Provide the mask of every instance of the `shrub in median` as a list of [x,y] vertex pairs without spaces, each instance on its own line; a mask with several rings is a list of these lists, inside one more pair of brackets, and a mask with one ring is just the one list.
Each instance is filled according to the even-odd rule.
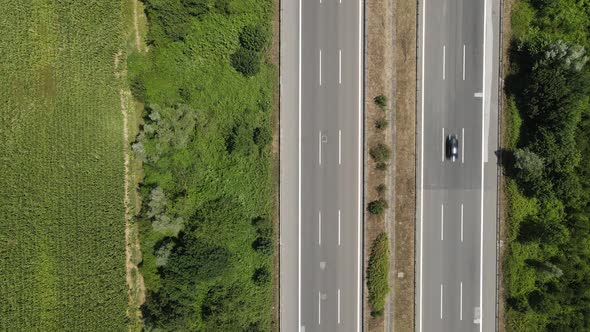
[[383,95],[378,95],[380,96],[376,96],[374,99],[375,104],[380,107],[383,111],[385,111],[387,106],[387,97]]
[[387,202],[383,199],[379,199],[373,201],[369,203],[367,208],[370,213],[374,215],[381,215],[388,206]]
[[236,70],[242,74],[247,77],[256,75],[260,70],[260,57],[258,53],[252,50],[244,48],[239,48],[235,53],[231,55],[231,64]]
[[389,291],[388,276],[389,278],[389,261],[390,257],[389,244],[387,234],[383,232],[379,234],[372,244],[367,270],[367,285],[369,298],[369,302],[371,309],[371,316],[376,317],[381,316],[383,313],[386,297]]
[[388,123],[387,119],[384,118],[380,118],[375,121],[375,128],[380,130],[385,129],[388,125]]
[[383,163],[387,162],[390,158],[391,156],[391,152],[390,148],[386,145],[382,143],[380,143],[375,146],[371,148],[369,152],[370,156],[374,159],[375,162],[379,163]]
[[269,33],[261,26],[245,26],[242,30],[239,36],[240,45],[244,48],[254,51],[258,52],[264,49],[268,43],[270,38]]

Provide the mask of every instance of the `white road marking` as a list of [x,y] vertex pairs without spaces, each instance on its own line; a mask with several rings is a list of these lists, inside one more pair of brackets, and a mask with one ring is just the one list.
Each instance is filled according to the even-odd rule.
[[321,325],[321,292],[318,291],[318,325]]
[[420,165],[420,227],[419,260],[419,332],[423,331],[423,325],[422,321],[423,317],[423,196],[423,176],[424,172],[423,168],[424,160],[424,85],[424,75],[425,39],[425,27],[426,5],[426,0],[422,0],[423,11],[422,9],[422,38],[421,71],[421,134]]
[[[299,11],[298,34],[298,310],[298,326],[301,327],[301,166],[302,162],[301,143],[301,86],[302,80],[301,71],[302,39],[302,0],[299,0]],[[306,330],[304,326],[302,330]]]
[[443,80],[447,79],[446,78],[446,47],[447,46],[443,45],[443,74],[442,72]]
[[[484,229],[483,222],[484,214],[483,210],[484,206],[484,170],[485,148],[484,144],[485,138],[485,104],[483,96],[482,98],[482,130],[481,135],[482,141],[481,152],[482,156],[481,173],[481,181],[480,220],[480,294],[479,298],[481,314],[481,321],[483,321],[484,312],[483,307],[483,235]],[[483,48],[482,81],[482,91],[485,91],[486,84],[485,65],[486,42],[487,16],[487,0],[484,0]],[[480,332],[483,332],[483,322],[480,322]]]
[[322,163],[322,134],[320,130],[319,132],[319,138],[318,142],[319,146],[319,154],[318,152],[319,160],[319,165],[323,164]]
[[441,229],[440,233],[441,241],[445,240],[444,239],[444,206],[445,205],[441,204]]
[[462,77],[464,81],[465,79],[465,53],[466,47],[464,43],[463,48],[463,62],[462,69],[463,67],[462,73]]
[[339,50],[339,84],[341,84],[341,50]]
[[318,244],[321,245],[322,231],[322,218],[321,209],[318,214],[318,228],[319,232],[318,237]]
[[340,306],[340,289],[338,289],[338,323],[339,325],[341,321]]
[[341,244],[341,211],[339,208],[338,213],[338,246],[342,245]]
[[342,153],[341,144],[341,130],[339,130],[339,148],[338,152],[339,166],[341,163],[341,151]]
[[445,156],[445,129],[443,126],[442,130],[442,134],[441,149],[441,161],[444,162]]
[[322,83],[322,51],[320,48],[319,53],[319,84],[321,87]]
[[462,297],[463,295],[463,291],[462,282],[460,282],[460,319],[462,322],[463,318],[463,311],[462,313],[463,305],[463,301]]
[[465,148],[464,141],[465,134],[464,133],[464,128],[462,128],[462,133],[461,138],[462,136],[461,151],[461,162],[464,163]]
[[474,97],[479,98],[483,98],[484,96],[483,92],[476,92],[475,94],[474,92]]
[[443,285],[441,282],[440,289],[440,318],[442,321],[443,317]]
[[357,297],[356,301],[357,311],[357,332],[362,330],[361,326],[362,322],[361,315],[361,288],[362,281],[361,256],[361,236],[362,232],[361,228],[362,222],[362,211],[364,210],[362,204],[362,169],[362,148],[363,146],[362,141],[363,137],[362,133],[363,123],[362,93],[364,84],[363,83],[363,74],[362,70],[363,60],[363,33],[362,29],[363,7],[364,0],[358,0],[358,10],[359,14],[358,19],[359,36],[358,41],[358,122],[358,158],[357,191],[358,200],[357,205],[357,258]]
[[463,243],[463,229],[464,221],[463,223],[464,217],[464,207],[462,203],[461,205],[461,233],[460,235],[461,239],[461,243]]

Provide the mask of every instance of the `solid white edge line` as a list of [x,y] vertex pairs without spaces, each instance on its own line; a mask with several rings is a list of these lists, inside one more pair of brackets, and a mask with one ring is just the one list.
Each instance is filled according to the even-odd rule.
[[321,293],[322,292],[318,291],[318,325],[321,325]]
[[441,241],[445,240],[444,239],[444,204],[441,204],[441,229],[440,233]]
[[319,49],[319,84],[321,87],[322,83],[322,51],[323,50]]
[[341,309],[340,300],[340,289],[338,289],[338,317],[337,321],[339,325],[341,321],[341,314],[340,307]]
[[465,136],[464,132],[464,128],[462,128],[462,134],[461,138],[462,136],[461,153],[461,159],[462,161],[460,162],[464,163],[465,148],[464,141],[464,136]]
[[319,210],[318,217],[318,228],[319,232],[318,237],[318,244],[321,245],[322,231],[322,219],[321,210]]
[[462,202],[461,207],[461,243],[463,243],[463,235],[464,231],[463,233],[464,217],[464,206]]
[[443,126],[442,130],[442,134],[441,149],[441,161],[444,162],[445,152],[445,129]]
[[462,282],[460,282],[460,319],[462,322],[463,318],[463,311],[462,313],[463,305],[463,291]]
[[298,47],[298,142],[298,207],[298,310],[298,330],[301,331],[301,169],[302,159],[301,146],[301,84],[302,80],[301,75],[301,57],[302,53],[301,49],[302,45],[302,0],[299,0],[299,6]]
[[361,214],[364,210],[362,206],[362,137],[362,128],[363,120],[362,116],[363,112],[362,103],[363,75],[362,77],[363,49],[363,35],[362,30],[363,5],[363,0],[359,0],[359,15],[358,19],[359,29],[358,53],[359,51],[358,74],[359,83],[358,90],[358,170],[358,205],[357,246],[357,302],[357,330],[358,332],[362,331],[361,306],[362,301],[361,292],[362,277],[361,264],[361,237],[362,231],[361,227],[362,221],[362,216]]
[[443,285],[441,282],[440,289],[440,318],[442,321],[443,317]]
[[339,48],[339,84],[341,84],[341,51]]
[[422,0],[422,43],[421,66],[421,135],[420,168],[420,231],[419,274],[419,332],[423,332],[423,304],[422,306],[423,298],[423,196],[423,176],[424,172],[423,168],[424,162],[424,68],[425,46],[425,27],[426,5],[426,0]]
[[338,246],[340,246],[341,242],[341,211],[339,208],[338,213]]
[[319,138],[318,142],[319,150],[318,149],[319,165],[323,164],[322,163],[322,135],[320,130],[319,132]]
[[446,47],[447,46],[443,45],[443,80],[447,79],[446,78]]
[[[484,146],[485,132],[484,128],[485,124],[485,93],[482,102],[482,120],[481,134],[482,144],[481,155],[482,159],[481,168],[481,188],[480,211],[480,304],[480,332],[483,332],[483,319],[484,315],[483,306],[483,221],[484,215],[483,211],[484,205],[484,159],[485,155]],[[486,74],[485,71],[486,37],[487,21],[486,23],[487,15],[487,0],[484,0],[483,48],[482,83],[482,91],[485,92],[485,78]]]
[[341,144],[341,130],[339,130],[339,146],[338,155],[339,165],[341,165],[341,151],[342,153]]
[[462,79],[465,80],[465,53],[466,47],[464,43],[463,48],[463,64]]

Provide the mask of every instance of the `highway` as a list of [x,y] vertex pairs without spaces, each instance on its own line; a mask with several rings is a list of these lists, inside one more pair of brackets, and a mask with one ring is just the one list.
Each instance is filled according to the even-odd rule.
[[[496,331],[496,255],[497,195],[498,75],[498,52],[499,0],[423,0],[419,2],[418,75],[417,175],[416,308],[416,331]],[[454,163],[445,158],[445,136],[455,134],[459,142],[459,157]]]
[[363,157],[362,144],[362,4],[361,0],[296,0],[281,2],[281,60],[280,163],[280,301],[281,331],[361,331],[362,321],[361,281],[362,263],[362,181]]

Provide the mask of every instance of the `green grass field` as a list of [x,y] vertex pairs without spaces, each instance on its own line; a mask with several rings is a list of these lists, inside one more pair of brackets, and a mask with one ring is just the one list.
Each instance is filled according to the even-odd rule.
[[125,285],[123,154],[123,122],[119,94],[120,80],[115,77],[114,55],[124,44],[124,4],[115,0],[89,1],[4,0],[0,21],[0,164],[0,331],[126,331],[127,295]]

